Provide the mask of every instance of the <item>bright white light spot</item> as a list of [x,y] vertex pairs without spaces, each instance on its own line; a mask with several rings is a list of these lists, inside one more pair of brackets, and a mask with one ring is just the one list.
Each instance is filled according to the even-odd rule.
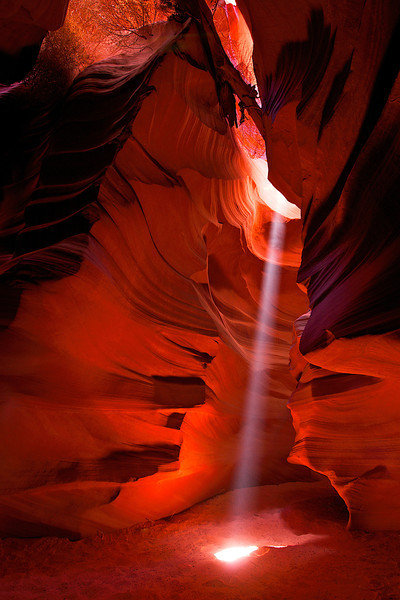
[[256,159],[252,159],[252,178],[256,184],[259,196],[261,200],[274,211],[289,219],[301,219],[301,211],[296,205],[288,201],[283,194],[272,185],[268,178],[268,166],[267,161],[260,158]]
[[217,559],[226,562],[233,562],[241,558],[249,556],[253,552],[259,548],[256,546],[239,546],[227,548],[216,553],[214,555]]
[[236,0],[225,0],[226,5],[227,4],[230,4],[234,6],[236,6]]

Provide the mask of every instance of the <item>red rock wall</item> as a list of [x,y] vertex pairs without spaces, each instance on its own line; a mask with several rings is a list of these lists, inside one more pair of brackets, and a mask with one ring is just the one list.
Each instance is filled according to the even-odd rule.
[[[11,89],[5,97],[9,123],[23,113],[25,120],[4,186],[5,214],[2,286],[8,297],[3,313],[1,376],[5,399],[1,408],[0,475],[1,528],[4,535],[85,535],[175,513],[230,486],[251,355],[263,262],[249,248],[261,255],[266,252],[271,210],[261,201],[255,181],[254,162],[244,153],[233,129],[227,125],[198,31],[191,25],[173,22],[157,26],[135,51],[94,65],[78,76],[61,105],[49,110],[35,106],[29,113],[21,88]],[[306,297],[295,287],[297,257],[290,240],[298,234],[298,222],[288,223],[288,246],[284,256],[274,344],[271,348],[270,396],[261,400],[268,405],[267,420],[258,444],[263,463],[261,481],[275,483],[309,476],[303,470],[286,462],[294,436],[286,403],[294,386],[286,367],[293,319],[306,307]]]
[[253,34],[255,70],[263,104],[267,151],[271,181],[292,201],[302,207],[304,246],[298,280],[307,287],[311,310],[306,320],[301,318],[296,326],[296,343],[292,353],[292,369],[299,382],[290,403],[297,439],[290,459],[327,475],[347,503],[351,526],[373,529],[398,528],[400,521],[398,501],[400,455],[397,441],[400,431],[398,408],[398,332],[400,325],[399,294],[399,172],[397,159],[399,150],[399,5],[395,2],[310,2],[306,0],[281,3],[244,0],[239,1]]
[[[252,41],[236,8],[217,9],[214,26],[205,2],[180,1],[180,18],[143,31],[134,50],[92,65],[77,77],[62,101],[35,93],[28,83],[1,88],[4,139],[1,228],[1,380],[5,396],[0,415],[0,480],[1,532],[22,535],[85,535],[171,514],[230,486],[257,318],[263,264],[267,255],[273,203],[264,187],[265,171],[253,157],[261,157],[260,133],[265,137],[270,179],[289,200],[302,208],[302,223],[288,220],[274,327],[266,363],[269,393],[261,399],[268,415],[258,445],[263,467],[259,481],[272,483],[309,476],[298,464],[327,476],[348,505],[351,526],[375,529],[399,527],[399,421],[397,406],[399,305],[398,166],[398,2],[372,2],[242,0],[238,3],[251,31]],[[253,119],[234,129],[244,105]],[[287,366],[293,321],[296,331],[289,370]],[[228,62],[217,33],[242,75]],[[260,89],[261,109],[255,101],[254,80]],[[254,75],[247,59],[253,42]],[[295,432],[286,408],[289,397]]]
[[4,84],[19,81],[28,73],[34,64],[40,49],[41,43],[48,31],[52,31],[61,27],[65,18],[69,0],[11,0],[1,3],[0,10],[0,84]]

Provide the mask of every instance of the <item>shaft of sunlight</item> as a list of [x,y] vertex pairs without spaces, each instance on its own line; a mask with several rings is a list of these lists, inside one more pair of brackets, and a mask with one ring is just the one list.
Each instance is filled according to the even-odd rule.
[[233,508],[236,515],[246,508],[250,491],[247,487],[257,485],[260,467],[259,448],[264,431],[268,408],[267,402],[269,373],[271,366],[270,361],[273,339],[272,335],[274,323],[280,278],[280,258],[284,244],[285,222],[279,214],[275,213],[271,226],[268,253],[264,267],[259,310],[253,349],[253,354],[243,412],[241,429],[238,448],[239,452],[234,483],[234,488],[239,490],[236,494],[237,500]]

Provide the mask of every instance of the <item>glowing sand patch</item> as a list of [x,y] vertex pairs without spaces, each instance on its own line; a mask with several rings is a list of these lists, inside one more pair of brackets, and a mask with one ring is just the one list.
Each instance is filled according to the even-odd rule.
[[259,548],[256,546],[238,546],[234,547],[230,547],[215,553],[214,556],[219,560],[226,562],[233,562],[241,558],[247,557],[253,552]]

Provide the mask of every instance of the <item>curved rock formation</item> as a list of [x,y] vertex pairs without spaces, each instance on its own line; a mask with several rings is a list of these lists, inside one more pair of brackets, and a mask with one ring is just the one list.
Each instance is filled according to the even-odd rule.
[[398,235],[399,207],[397,200],[400,186],[398,162],[399,142],[399,4],[392,2],[289,1],[282,4],[252,0],[241,0],[239,4],[247,18],[254,41],[254,64],[262,102],[271,181],[292,201],[302,207],[304,249],[298,278],[307,288],[311,309],[306,319],[302,317],[296,327],[296,343],[292,353],[292,370],[300,381],[290,403],[297,439],[290,458],[328,476],[349,507],[351,526],[375,529],[399,528],[399,449],[397,441],[400,429],[397,394],[398,360],[400,239]]
[[[5,213],[2,285],[7,295],[3,317],[1,376],[4,388],[1,423],[1,528],[3,533],[23,535],[54,534],[76,536],[170,515],[230,486],[257,315],[259,290],[272,210],[275,201],[262,161],[249,158],[226,119],[219,93],[226,108],[234,105],[233,94],[216,73],[197,25],[174,20],[143,30],[134,51],[93,65],[78,76],[61,105],[50,110],[36,107],[27,115],[4,186]],[[295,436],[285,404],[294,386],[286,367],[293,318],[307,306],[302,292],[293,293],[299,256],[291,242],[283,256],[282,276],[273,350],[268,414],[258,449],[264,463],[261,481],[275,483],[309,476],[285,460]],[[4,95],[10,124],[16,122],[29,90],[16,87]],[[298,220],[288,224],[288,241],[298,234]],[[281,210],[297,215],[293,207],[279,199]]]
[[[264,468],[256,482],[274,483],[313,476],[303,465],[327,476],[348,505],[352,527],[399,528],[399,420],[397,404],[399,308],[399,176],[398,3],[370,0],[366,2],[237,0],[241,10],[218,2],[213,15],[202,0],[179,0],[173,18],[131,33],[133,47],[123,52],[108,44],[97,54],[105,57],[79,73],[63,98],[40,93],[40,83],[29,80],[0,88],[5,141],[3,156],[0,265],[1,380],[4,400],[0,409],[0,529],[3,534],[79,536],[170,515],[230,486],[234,467],[260,300],[260,289],[273,218],[286,220],[280,282],[264,367],[269,391],[260,399],[266,411],[257,447]],[[265,138],[270,180],[282,195],[268,181],[261,136]],[[296,327],[290,369],[287,365],[294,321]],[[286,405],[289,397],[295,432]]]

